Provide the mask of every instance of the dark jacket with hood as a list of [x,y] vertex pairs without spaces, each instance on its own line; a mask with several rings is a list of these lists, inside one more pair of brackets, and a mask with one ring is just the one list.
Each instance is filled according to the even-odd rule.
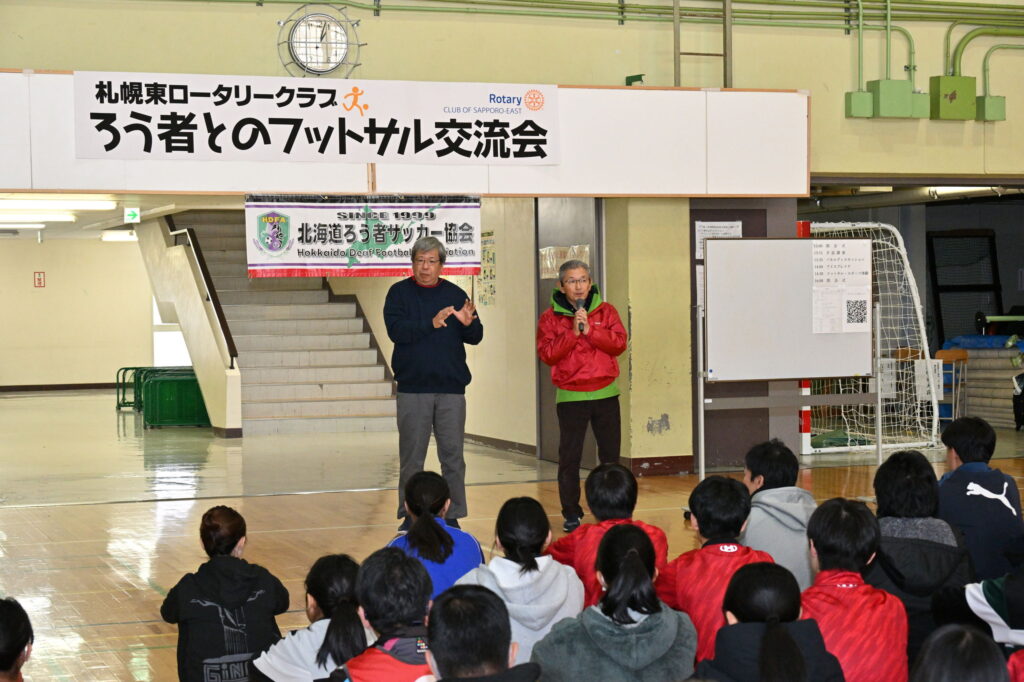
[[875,561],[870,565],[865,577],[866,582],[896,596],[905,604],[908,620],[908,659],[913,663],[924,641],[937,626],[932,614],[932,597],[940,589],[946,587],[961,587],[974,580],[968,552],[959,533],[942,520],[934,518],[908,518],[882,517],[879,521],[881,532],[881,542]]
[[[703,661],[698,665],[696,677],[717,682],[756,682],[760,681],[759,662],[762,640],[767,626],[763,623],[751,623],[728,625],[718,631],[714,658]],[[815,620],[807,619],[782,624],[796,643],[804,658],[808,682],[841,682],[845,679],[840,665],[836,657],[827,651],[822,635]]]
[[534,647],[531,660],[541,665],[544,682],[674,682],[687,679],[692,673],[697,646],[697,632],[686,614],[671,609],[662,602],[660,611],[649,615],[637,624],[623,626],[615,623],[601,612],[597,606],[585,609],[577,618],[563,620],[555,625],[549,634]]
[[190,682],[203,682],[214,679],[226,682],[247,682],[252,675],[251,660],[278,640],[281,636],[274,616],[288,610],[289,593],[279,580],[262,567],[231,556],[214,556],[194,573],[185,575],[169,592],[161,608],[161,615],[166,622],[179,624],[179,635],[177,651],[179,680]]

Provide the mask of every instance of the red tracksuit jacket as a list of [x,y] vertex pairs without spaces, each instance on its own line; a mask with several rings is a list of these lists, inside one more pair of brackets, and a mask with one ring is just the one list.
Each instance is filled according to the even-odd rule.
[[672,608],[687,613],[695,626],[698,636],[697,661],[714,658],[716,634],[726,624],[722,605],[726,589],[735,571],[747,564],[758,562],[774,562],[770,554],[743,546],[734,541],[709,543],[701,548],[684,553],[671,562],[665,571],[660,572],[656,587],[659,598]]
[[627,345],[627,333],[614,307],[602,301],[596,290],[591,298],[591,307],[587,314],[591,332],[587,335],[576,335],[574,328],[575,322],[572,311],[558,302],[565,299],[557,294],[552,297],[552,306],[543,313],[538,323],[536,342],[539,357],[546,364],[551,366],[551,380],[556,387],[574,391],[594,391],[609,385],[620,374],[616,357],[624,351]]
[[866,584],[859,573],[840,570],[827,570],[819,573],[814,582],[802,595],[803,618],[814,618],[818,623],[827,648],[840,662],[847,682],[905,682],[908,677],[908,662],[906,654],[908,623],[903,603],[894,595]]
[[597,578],[595,565],[598,547],[605,533],[614,526],[629,523],[641,528],[650,538],[654,547],[657,570],[661,573],[666,568],[668,545],[666,535],[661,529],[643,522],[630,519],[609,519],[596,524],[584,524],[569,534],[552,543],[546,552],[560,563],[573,567],[583,583],[585,590],[585,608],[596,604],[601,600],[602,588]]

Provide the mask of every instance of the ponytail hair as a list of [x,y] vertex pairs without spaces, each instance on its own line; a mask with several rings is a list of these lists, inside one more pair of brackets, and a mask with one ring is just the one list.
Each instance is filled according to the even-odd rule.
[[454,542],[448,532],[435,521],[435,517],[440,514],[450,497],[449,488],[443,477],[434,472],[423,471],[415,474],[408,481],[405,488],[405,501],[409,511],[415,519],[408,531],[406,537],[409,547],[417,553],[419,557],[442,564],[452,553]]
[[350,556],[343,554],[321,556],[309,570],[305,580],[306,591],[316,602],[324,616],[330,620],[323,642],[317,653],[316,663],[325,669],[329,656],[338,667],[363,651],[367,645],[365,634],[359,615],[355,594],[355,586],[359,565]]
[[652,542],[645,532],[638,527],[628,523],[614,526],[602,538],[598,550],[596,569],[604,578],[608,590],[600,604],[600,610],[615,623],[621,625],[631,624],[637,622],[629,615],[628,610],[644,614],[651,614],[661,611],[661,606],[652,583],[655,571],[655,554]]
[[537,557],[541,555],[550,533],[550,523],[543,507],[536,499],[529,497],[516,497],[506,501],[499,512],[496,522],[495,534],[504,550],[506,558],[520,565],[520,574],[538,570]]
[[798,620],[800,616],[801,602],[800,590],[795,578],[790,571],[780,565],[764,562],[759,562],[743,566],[735,572],[727,588],[723,601],[723,610],[731,612],[740,622],[765,622],[766,627],[761,644],[759,660],[759,679],[763,682],[806,682],[808,678],[805,659],[797,644],[783,624]]

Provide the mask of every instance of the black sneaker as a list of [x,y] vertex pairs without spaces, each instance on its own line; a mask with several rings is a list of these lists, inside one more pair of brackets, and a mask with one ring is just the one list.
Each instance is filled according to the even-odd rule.
[[461,529],[460,523],[459,523],[458,519],[454,518],[446,518],[445,521],[446,525],[457,529]]
[[411,519],[408,515],[402,518],[402,522],[397,531],[398,535],[403,535],[407,533],[411,526]]
[[569,517],[564,520],[563,527],[563,531],[566,533],[570,533],[580,527],[581,523],[581,519],[578,517]]

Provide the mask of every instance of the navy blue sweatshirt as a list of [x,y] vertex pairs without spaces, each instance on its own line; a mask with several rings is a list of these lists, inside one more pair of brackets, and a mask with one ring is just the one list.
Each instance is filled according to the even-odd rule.
[[1012,569],[1012,555],[1019,555],[1024,547],[1024,525],[1021,518],[1020,496],[1014,479],[982,462],[968,462],[942,477],[939,486],[939,517],[962,532],[979,580],[1001,577]]
[[467,365],[464,344],[476,345],[483,339],[483,326],[478,318],[466,327],[453,315],[446,320],[447,326],[434,329],[432,320],[439,311],[449,305],[461,310],[468,297],[460,287],[442,278],[436,287],[420,287],[411,276],[393,285],[387,295],[384,307],[384,318],[389,338],[395,343],[391,364],[400,393],[440,393],[463,394],[472,377]]

